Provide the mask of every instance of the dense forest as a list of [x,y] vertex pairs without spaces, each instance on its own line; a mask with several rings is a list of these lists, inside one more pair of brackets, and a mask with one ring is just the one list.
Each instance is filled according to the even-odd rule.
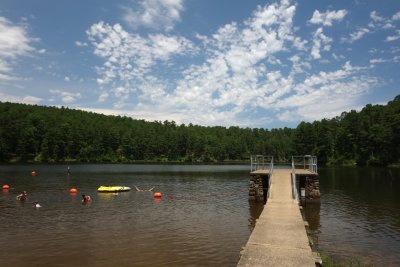
[[355,111],[345,112],[338,117],[309,123],[303,121],[294,129],[289,128],[271,129],[228,127],[207,127],[189,124],[178,125],[173,121],[158,121],[152,122],[117,116],[109,116],[65,108],[49,107],[0,102],[0,162],[6,163],[11,162],[134,162],[147,161],[170,162],[203,162],[248,161],[251,154],[273,155],[279,161],[289,161],[292,155],[312,154],[317,156],[319,164],[384,165],[400,162],[400,95],[386,105],[367,105],[359,112]]

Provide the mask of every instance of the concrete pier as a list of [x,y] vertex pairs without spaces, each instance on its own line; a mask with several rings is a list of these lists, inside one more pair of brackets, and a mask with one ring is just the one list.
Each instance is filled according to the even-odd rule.
[[269,190],[269,197],[262,213],[257,221],[254,229],[245,247],[243,248],[239,262],[237,266],[242,267],[247,266],[251,267],[260,266],[315,266],[315,259],[311,250],[303,221],[297,200],[293,200],[291,177],[292,170],[288,169],[274,169],[272,182]]

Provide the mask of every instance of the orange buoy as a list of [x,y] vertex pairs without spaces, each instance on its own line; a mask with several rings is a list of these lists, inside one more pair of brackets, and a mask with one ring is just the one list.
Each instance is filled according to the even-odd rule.
[[77,193],[78,191],[76,188],[72,188],[68,191],[71,193]]
[[2,186],[2,189],[6,190],[10,189],[10,186],[6,184]]
[[161,198],[162,196],[163,195],[159,192],[155,192],[153,196],[155,197],[153,198]]
[[36,172],[34,171],[32,171],[31,174],[32,176],[36,176]]

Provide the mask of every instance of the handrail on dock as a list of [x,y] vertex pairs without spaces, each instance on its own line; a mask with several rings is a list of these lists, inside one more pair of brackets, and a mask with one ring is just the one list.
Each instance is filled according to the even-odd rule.
[[268,170],[268,168],[271,172],[273,170],[274,160],[273,156],[256,155],[252,155],[251,158],[251,172],[258,170]]
[[301,169],[308,170],[313,173],[318,173],[317,158],[316,156],[309,155],[305,155],[303,156],[292,156],[292,170],[295,171],[297,165],[301,167],[303,168]]
[[[265,196],[265,200],[269,199],[270,194],[270,190],[273,177],[274,164],[274,160],[273,156],[256,155],[252,155],[251,158],[251,172],[257,171],[260,170],[265,170],[268,175],[269,179],[268,180],[268,186],[267,195]],[[264,184],[263,187],[265,186]]]

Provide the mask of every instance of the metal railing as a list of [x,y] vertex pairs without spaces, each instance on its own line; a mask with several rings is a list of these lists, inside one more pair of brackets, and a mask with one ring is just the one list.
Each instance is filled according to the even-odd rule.
[[304,156],[292,156],[292,169],[294,172],[296,168],[299,169],[308,170],[313,173],[318,173],[317,158],[316,156],[306,155]]
[[273,160],[273,156],[256,155],[252,155],[251,158],[251,172],[258,170],[268,170],[268,168],[271,172],[273,169],[274,162]]
[[294,172],[292,171],[291,175],[292,191],[292,195],[293,199],[294,199],[298,202],[299,200],[297,188],[296,181],[296,176]]
[[266,197],[264,198],[269,199],[270,194],[270,190],[273,177],[274,161],[274,160],[273,156],[256,155],[252,155],[251,158],[251,172],[258,170],[269,170],[268,177],[269,177],[268,182],[268,192]]
[[299,198],[296,181],[296,168],[299,169],[308,170],[313,173],[317,173],[318,171],[317,160],[317,156],[306,155],[304,156],[292,156],[292,170],[291,177],[292,189],[292,193],[293,199],[294,199],[298,202],[299,202]]
[[271,168],[269,176],[269,183],[268,187],[267,200],[269,199],[271,189],[271,185],[273,177],[273,168]]

